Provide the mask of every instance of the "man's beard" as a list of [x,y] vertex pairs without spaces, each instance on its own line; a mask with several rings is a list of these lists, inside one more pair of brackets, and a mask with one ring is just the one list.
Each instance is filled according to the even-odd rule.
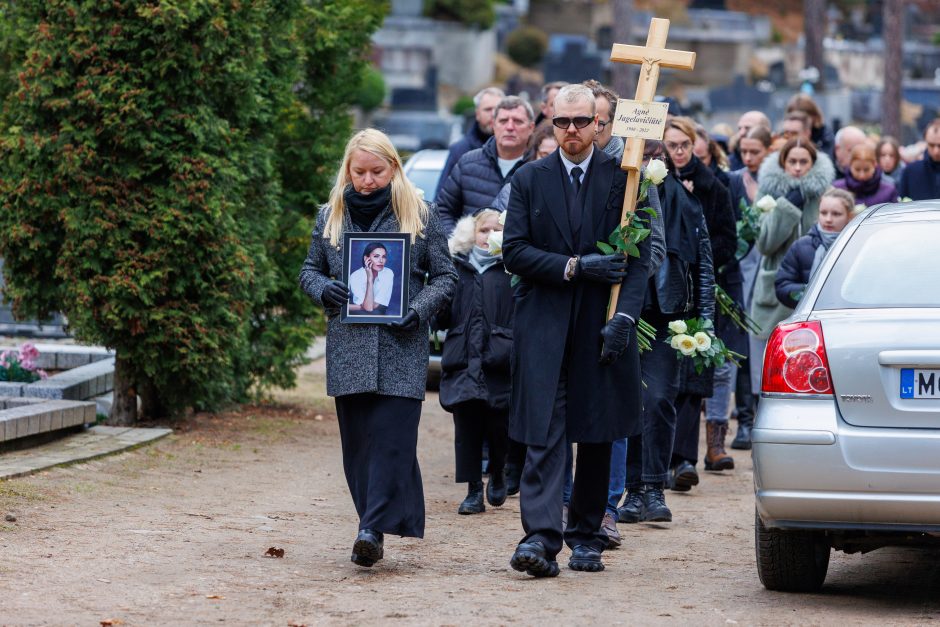
[[568,144],[573,142],[566,141],[562,144],[561,149],[564,154],[565,158],[574,163],[580,163],[584,161],[590,153],[593,147],[593,143],[589,142],[583,144],[579,142],[580,150],[574,153],[569,152],[568,148]]

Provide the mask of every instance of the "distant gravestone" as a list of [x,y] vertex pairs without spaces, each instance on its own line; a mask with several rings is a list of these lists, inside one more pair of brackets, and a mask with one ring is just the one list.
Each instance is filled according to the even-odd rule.
[[544,73],[546,82],[565,81],[572,83],[578,83],[590,79],[597,79],[604,78],[604,58],[585,37],[577,36],[562,36],[556,35],[551,38],[549,49],[544,62]]
[[[0,335],[11,336],[53,338],[64,338],[69,336],[64,329],[65,322],[62,316],[55,313],[52,318],[46,321],[28,320],[17,320],[13,315],[12,306],[0,298]],[[4,260],[0,259],[0,290],[5,283],[2,274]]]
[[770,94],[747,84],[743,77],[738,75],[731,85],[713,89],[708,92],[709,101],[712,112],[733,111],[766,110],[770,103]]

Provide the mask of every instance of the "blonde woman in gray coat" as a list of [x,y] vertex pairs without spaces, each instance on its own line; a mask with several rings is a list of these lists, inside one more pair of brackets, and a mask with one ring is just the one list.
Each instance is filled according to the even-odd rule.
[[[429,350],[428,321],[451,297],[457,278],[437,211],[427,205],[403,173],[401,159],[385,134],[369,128],[354,135],[349,142],[328,203],[320,210],[306,259],[300,273],[300,285],[311,298],[324,306],[328,319],[326,364],[327,368],[327,393],[335,398],[346,478],[360,521],[350,560],[368,568],[384,557],[384,533],[408,537],[424,537],[425,512],[422,482],[416,452],[419,420],[425,388]],[[341,282],[344,254],[342,233],[347,232],[403,232],[411,235],[412,247],[407,314],[400,321],[389,324],[347,324],[340,322],[340,309],[349,301],[349,287]]]

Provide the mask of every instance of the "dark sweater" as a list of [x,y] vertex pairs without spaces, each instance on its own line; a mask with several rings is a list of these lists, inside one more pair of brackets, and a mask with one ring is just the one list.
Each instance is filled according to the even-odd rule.
[[898,192],[900,197],[915,200],[940,199],[940,162],[933,161],[926,150],[922,160],[907,165],[902,172]]

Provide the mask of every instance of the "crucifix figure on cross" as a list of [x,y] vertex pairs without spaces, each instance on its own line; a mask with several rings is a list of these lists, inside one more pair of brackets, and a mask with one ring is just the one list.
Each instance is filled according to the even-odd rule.
[[[655,96],[661,67],[686,70],[693,70],[695,62],[696,54],[692,52],[673,50],[665,48],[670,23],[668,19],[653,18],[650,25],[646,46],[638,46],[622,44],[613,44],[610,61],[643,65],[634,100],[644,103],[652,102]],[[634,215],[640,182],[640,169],[642,165],[645,139],[626,136],[621,168],[627,171],[627,182],[621,222],[622,226],[628,224]],[[613,286],[608,313],[608,319],[613,316],[620,288],[618,284]]]

